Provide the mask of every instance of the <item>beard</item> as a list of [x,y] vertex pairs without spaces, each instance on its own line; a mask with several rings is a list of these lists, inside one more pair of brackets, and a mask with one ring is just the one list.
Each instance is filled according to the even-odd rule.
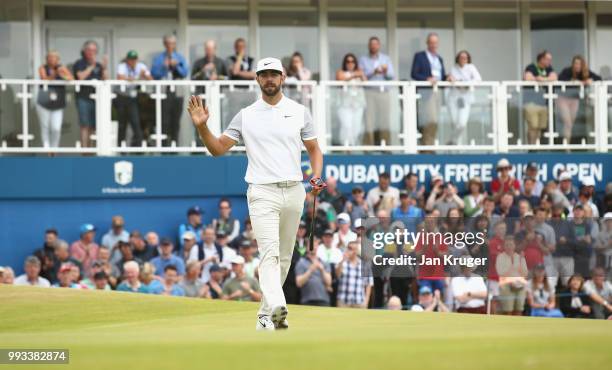
[[280,91],[281,86],[280,85],[268,85],[261,87],[261,89],[262,93],[269,97],[272,97],[277,95]]

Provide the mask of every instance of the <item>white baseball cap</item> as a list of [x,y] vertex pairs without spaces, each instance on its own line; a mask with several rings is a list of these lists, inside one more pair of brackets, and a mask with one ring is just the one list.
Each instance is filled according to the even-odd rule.
[[501,158],[498,162],[497,165],[497,169],[502,168],[511,167],[511,165],[509,161],[505,158]]
[[281,73],[285,72],[284,71],[281,61],[279,59],[275,58],[267,57],[269,58],[264,58],[258,61],[256,70],[256,74],[266,70],[272,70],[277,71]]
[[337,220],[339,224],[350,224],[350,216],[346,213],[341,213],[337,216]]
[[240,255],[235,255],[231,261],[232,264],[239,264],[241,265],[245,263],[245,258]]
[[583,186],[595,186],[595,180],[593,176],[589,176],[584,178],[583,178],[582,182]]
[[612,220],[612,212],[608,212],[606,214],[605,212],[604,218],[603,216],[604,221]]
[[559,174],[559,181],[571,180],[572,178],[571,174],[569,172],[565,171],[564,171]]

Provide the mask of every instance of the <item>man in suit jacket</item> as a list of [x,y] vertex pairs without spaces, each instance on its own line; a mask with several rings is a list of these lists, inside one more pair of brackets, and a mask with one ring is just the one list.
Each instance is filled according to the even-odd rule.
[[[446,74],[442,57],[438,54],[439,38],[436,33],[430,33],[426,38],[427,50],[416,53],[414,56],[411,73],[411,78],[416,81],[428,81],[434,84],[438,81],[442,81],[446,80]],[[419,116],[418,123],[422,136],[422,145],[433,145],[437,135],[438,114],[440,107],[440,95],[429,88],[422,89],[418,92],[422,95],[423,103],[419,107]]]

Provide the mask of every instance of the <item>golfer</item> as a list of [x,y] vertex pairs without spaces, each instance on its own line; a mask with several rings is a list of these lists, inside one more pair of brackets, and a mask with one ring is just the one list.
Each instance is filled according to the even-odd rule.
[[308,153],[312,170],[312,191],[316,196],[326,185],[321,178],[323,158],[317,141],[311,114],[306,107],[284,96],[281,91],[285,78],[281,61],[275,58],[264,58],[257,63],[256,78],[262,93],[262,97],[238,113],[220,137],[213,135],[207,126],[210,112],[199,97],[191,96],[188,111],[201,139],[212,155],[217,156],[224,154],[234,145],[242,140],[246,149],[248,164],[245,180],[248,184],[247,197],[249,213],[260,255],[259,280],[263,295],[256,325],[257,330],[288,329],[287,316],[288,312],[282,287],[289,270],[298,227],[304,204],[305,196],[301,166],[301,151],[303,143]]

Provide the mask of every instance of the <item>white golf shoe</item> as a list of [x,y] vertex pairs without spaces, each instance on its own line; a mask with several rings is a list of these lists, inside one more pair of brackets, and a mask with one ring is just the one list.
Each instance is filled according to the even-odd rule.
[[273,331],[275,330],[275,326],[269,316],[264,315],[260,315],[258,318],[256,326],[256,330],[259,331]]

